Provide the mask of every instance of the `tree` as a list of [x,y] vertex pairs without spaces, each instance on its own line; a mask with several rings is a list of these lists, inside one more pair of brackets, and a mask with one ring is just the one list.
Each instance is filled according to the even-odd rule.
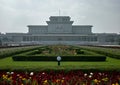
[[0,38],[0,46],[2,46],[2,40]]

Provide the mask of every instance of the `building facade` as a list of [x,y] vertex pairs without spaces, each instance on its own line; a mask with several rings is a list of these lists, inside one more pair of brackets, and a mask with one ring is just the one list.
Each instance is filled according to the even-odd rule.
[[10,45],[24,45],[41,44],[62,44],[77,45],[75,44],[84,45],[116,45],[120,44],[120,35],[115,33],[92,33],[92,25],[72,25],[74,21],[71,21],[69,16],[51,16],[49,19],[49,21],[46,21],[47,25],[28,25],[28,33],[12,33],[0,34],[0,39],[2,46],[3,44]]

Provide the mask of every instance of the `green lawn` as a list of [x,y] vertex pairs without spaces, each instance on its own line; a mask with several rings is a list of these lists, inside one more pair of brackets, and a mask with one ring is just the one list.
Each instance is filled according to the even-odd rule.
[[[52,70],[50,69],[55,70],[77,70],[77,69],[81,70],[79,69],[84,70],[88,70],[88,71],[92,69],[93,70],[101,70],[105,71],[105,70],[109,71],[112,70],[116,70],[120,71],[120,59],[118,59],[107,57],[106,61],[104,62],[82,62],[84,61],[80,62],[82,61],[76,62],[65,62],[61,61],[61,65],[59,66],[57,66],[57,61],[55,62],[41,61],[43,62],[39,61],[31,61],[33,62],[27,61],[13,61],[12,59],[12,55],[11,57],[7,57],[7,58],[0,59],[0,70],[5,70],[14,71],[12,70],[24,71],[28,70],[33,71],[48,70]],[[107,48],[106,49],[102,49],[102,51],[104,51],[112,53],[118,52],[115,54],[119,54],[120,52],[120,50],[118,49],[112,49],[108,51]],[[0,53],[5,53],[1,51],[0,51]],[[4,50],[7,52],[8,52],[8,50]],[[13,49],[9,50],[12,51],[12,50]],[[93,47],[92,49],[94,49]]]
[[79,69],[84,70],[89,70],[87,69],[91,70],[89,69],[98,70],[116,70],[120,71],[120,60],[107,57],[107,60],[104,62],[61,62],[61,66],[57,66],[57,61],[55,62],[45,62],[47,61],[43,62],[39,62],[38,60],[38,62],[34,61],[36,62],[21,61],[13,61],[11,57],[7,57],[9,58],[0,59],[0,70],[12,70],[10,71],[15,70],[24,70],[22,71],[28,70],[32,71],[47,70],[53,69],[56,70],[62,70],[60,69],[67,70],[75,70]]

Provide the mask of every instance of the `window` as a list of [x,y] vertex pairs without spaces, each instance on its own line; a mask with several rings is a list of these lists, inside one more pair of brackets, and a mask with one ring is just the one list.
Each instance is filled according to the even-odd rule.
[[57,18],[53,18],[52,21],[56,21],[55,22],[59,20]]
[[59,37],[58,40],[61,41],[63,39]]
[[68,21],[68,19],[67,18],[63,18],[62,21]]

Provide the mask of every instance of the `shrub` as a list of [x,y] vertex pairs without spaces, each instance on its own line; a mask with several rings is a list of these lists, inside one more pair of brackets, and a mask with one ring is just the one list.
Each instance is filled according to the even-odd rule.
[[120,59],[120,51],[117,50],[112,48],[111,49],[107,48],[93,47],[86,46],[82,46],[81,49],[82,49],[95,52],[99,54],[100,54],[110,57],[118,59]]
[[31,47],[24,47],[12,49],[7,49],[4,51],[0,53],[0,59],[3,58],[9,57],[10,56],[19,54],[30,51],[37,49],[39,48],[37,47],[33,47],[35,46]]
[[[58,56],[40,56],[30,55],[32,56],[28,55],[30,56],[24,55],[17,55],[19,56],[14,56],[11,58],[15,61],[57,61],[56,58]],[[87,56],[61,56],[63,62],[64,61],[105,61],[106,59],[106,57],[104,56],[91,56],[85,55]]]

